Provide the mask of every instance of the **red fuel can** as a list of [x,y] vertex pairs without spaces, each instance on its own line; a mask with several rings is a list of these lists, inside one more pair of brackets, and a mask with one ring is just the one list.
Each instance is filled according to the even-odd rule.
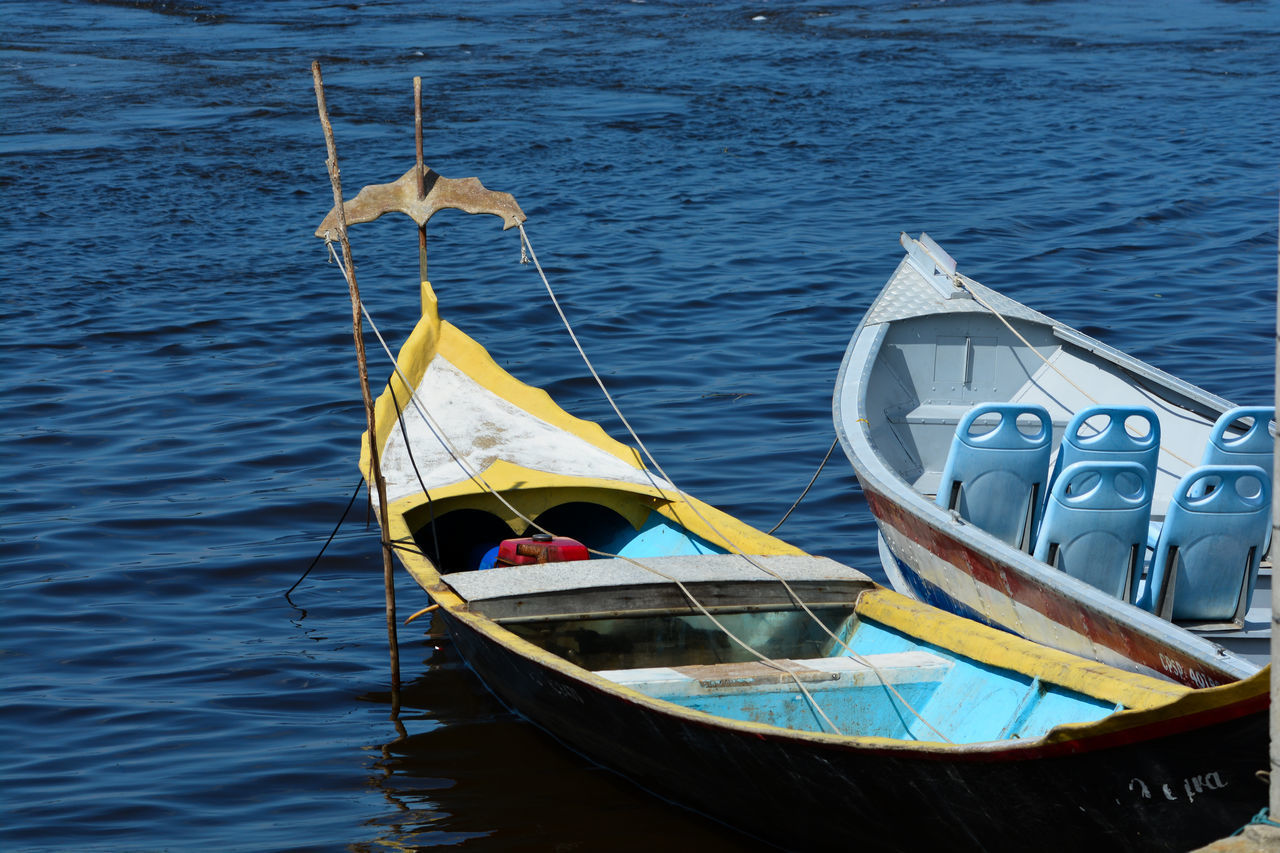
[[500,543],[496,560],[496,566],[507,566],[585,560],[589,558],[588,551],[583,544],[569,537],[554,537],[547,534],[538,533],[528,537],[504,540]]

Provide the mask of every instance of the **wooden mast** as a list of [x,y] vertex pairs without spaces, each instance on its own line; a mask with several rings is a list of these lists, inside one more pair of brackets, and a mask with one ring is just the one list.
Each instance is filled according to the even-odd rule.
[[336,216],[336,230],[342,249],[352,307],[353,332],[361,390],[366,412],[367,433],[370,444],[371,473],[373,485],[377,492],[383,562],[386,619],[390,652],[393,716],[399,709],[400,674],[392,554],[387,532],[387,511],[386,490],[376,443],[375,408],[369,385],[362,329],[362,309],[348,235],[335,139],[328,114],[319,62],[314,60],[312,67],[314,86],[328,153],[327,164],[333,191]]
[[[418,201],[423,201],[426,196],[423,141],[421,89],[421,78],[417,76],[413,77],[414,87],[415,125],[416,170],[417,179],[416,184]],[[420,282],[428,282],[426,231],[425,221],[418,225],[419,243],[419,276]]]
[[443,208],[456,208],[466,212],[492,214],[503,218],[503,230],[520,225],[526,217],[511,194],[487,190],[477,178],[447,179],[424,166],[423,155],[420,78],[414,77],[416,163],[412,170],[390,184],[364,186],[351,201],[344,201],[333,131],[327,109],[319,62],[311,63],[315,90],[328,153],[327,161],[335,204],[315,232],[316,237],[340,241],[352,304],[353,329],[361,387],[366,413],[371,486],[378,492],[378,515],[381,532],[388,637],[391,657],[393,718],[399,710],[400,679],[392,550],[387,530],[389,522],[385,482],[382,474],[374,401],[370,390],[362,330],[362,309],[347,231],[349,224],[371,221],[389,212],[398,211],[407,214],[418,224],[420,278],[422,289],[427,291],[426,223],[434,213]]

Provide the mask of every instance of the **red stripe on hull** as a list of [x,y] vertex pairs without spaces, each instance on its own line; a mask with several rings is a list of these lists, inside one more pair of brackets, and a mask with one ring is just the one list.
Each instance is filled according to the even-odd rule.
[[[1108,648],[1127,659],[1189,686],[1199,688],[1237,681],[1236,676],[1161,642],[1156,638],[1139,634],[1123,621],[1053,587],[1028,577],[1009,564],[966,545],[880,494],[864,487],[864,494],[877,520],[893,528],[939,558],[992,591],[1036,612],[1096,645]],[[1006,627],[1036,642],[1058,646],[1051,637],[1029,636],[1019,625]],[[983,613],[980,602],[966,601],[967,605]],[[1080,655],[1081,649],[1064,649]]]

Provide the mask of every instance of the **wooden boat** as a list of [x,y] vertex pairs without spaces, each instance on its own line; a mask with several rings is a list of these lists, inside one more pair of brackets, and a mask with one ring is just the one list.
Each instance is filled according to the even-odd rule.
[[[1029,836],[1044,850],[1182,850],[1232,831],[1258,810],[1266,792],[1253,776],[1266,763],[1265,676],[1202,691],[1051,650],[911,600],[832,560],[811,556],[689,496],[644,466],[638,453],[557,406],[547,394],[508,375],[473,338],[439,317],[433,288],[422,281],[422,316],[398,355],[398,367],[377,403],[376,435],[364,435],[361,469],[369,479],[373,452],[380,458],[389,510],[381,520],[404,568],[428,595],[468,665],[502,701],[568,745],[652,791],[786,849],[818,849],[853,843],[870,851],[932,846],[989,851],[1024,849]],[[466,209],[499,213],[509,226],[524,219],[514,201],[491,195]],[[386,187],[346,203],[348,221],[372,218]],[[431,192],[447,196],[453,183],[430,173]],[[316,234],[332,233],[336,208]]]
[[1053,320],[956,272],[954,260],[924,234],[918,241],[903,234],[904,257],[854,333],[841,368],[834,396],[835,426],[877,523],[882,564],[894,588],[931,604],[1078,655],[1204,687],[1249,677],[1268,661],[1270,636],[1270,569],[1262,568],[1250,606],[1246,588],[1237,619],[1171,621],[1134,605],[1132,596],[1117,595],[1034,557],[1028,540],[1019,545],[938,504],[937,496],[958,424],[980,403],[1038,405],[1052,420],[1053,446],[1059,447],[1071,417],[1096,404],[1137,407],[1156,416],[1159,451],[1149,509],[1157,527],[1165,516],[1179,479],[1200,459],[1215,422],[1233,408],[1230,403]]

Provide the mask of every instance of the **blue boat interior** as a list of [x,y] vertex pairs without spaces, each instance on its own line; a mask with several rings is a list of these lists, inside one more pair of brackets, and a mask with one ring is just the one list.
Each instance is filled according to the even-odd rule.
[[[454,508],[435,519],[420,519],[416,538],[426,554],[432,555],[439,532],[441,559],[454,568],[442,577],[476,612],[485,614],[520,639],[639,693],[724,718],[810,732],[834,732],[907,741],[974,743],[1039,737],[1059,724],[1093,722],[1122,709],[1120,704],[1070,690],[1023,672],[983,663],[929,640],[858,615],[858,596],[876,585],[861,572],[818,557],[787,555],[747,559],[725,553],[654,511],[637,526],[612,509],[583,501],[568,501],[539,513],[537,525],[584,541],[593,550],[634,558],[499,566],[478,572],[485,551],[514,531],[495,514],[475,507]],[[758,569],[771,560],[778,571],[792,571],[791,585],[817,618],[796,607],[787,588]],[[715,613],[699,612],[682,593],[689,588]],[[668,582],[679,574],[682,587]]]
[[[1123,707],[1072,691],[1028,675],[983,664],[924,641],[850,614],[840,627],[841,638],[851,651],[831,641],[824,656],[710,664],[597,670],[601,676],[649,696],[725,718],[814,732],[832,732],[832,724],[842,734],[916,741],[970,743],[1035,738],[1062,724],[1096,721]],[[796,680],[804,684],[808,698],[797,687]]]

